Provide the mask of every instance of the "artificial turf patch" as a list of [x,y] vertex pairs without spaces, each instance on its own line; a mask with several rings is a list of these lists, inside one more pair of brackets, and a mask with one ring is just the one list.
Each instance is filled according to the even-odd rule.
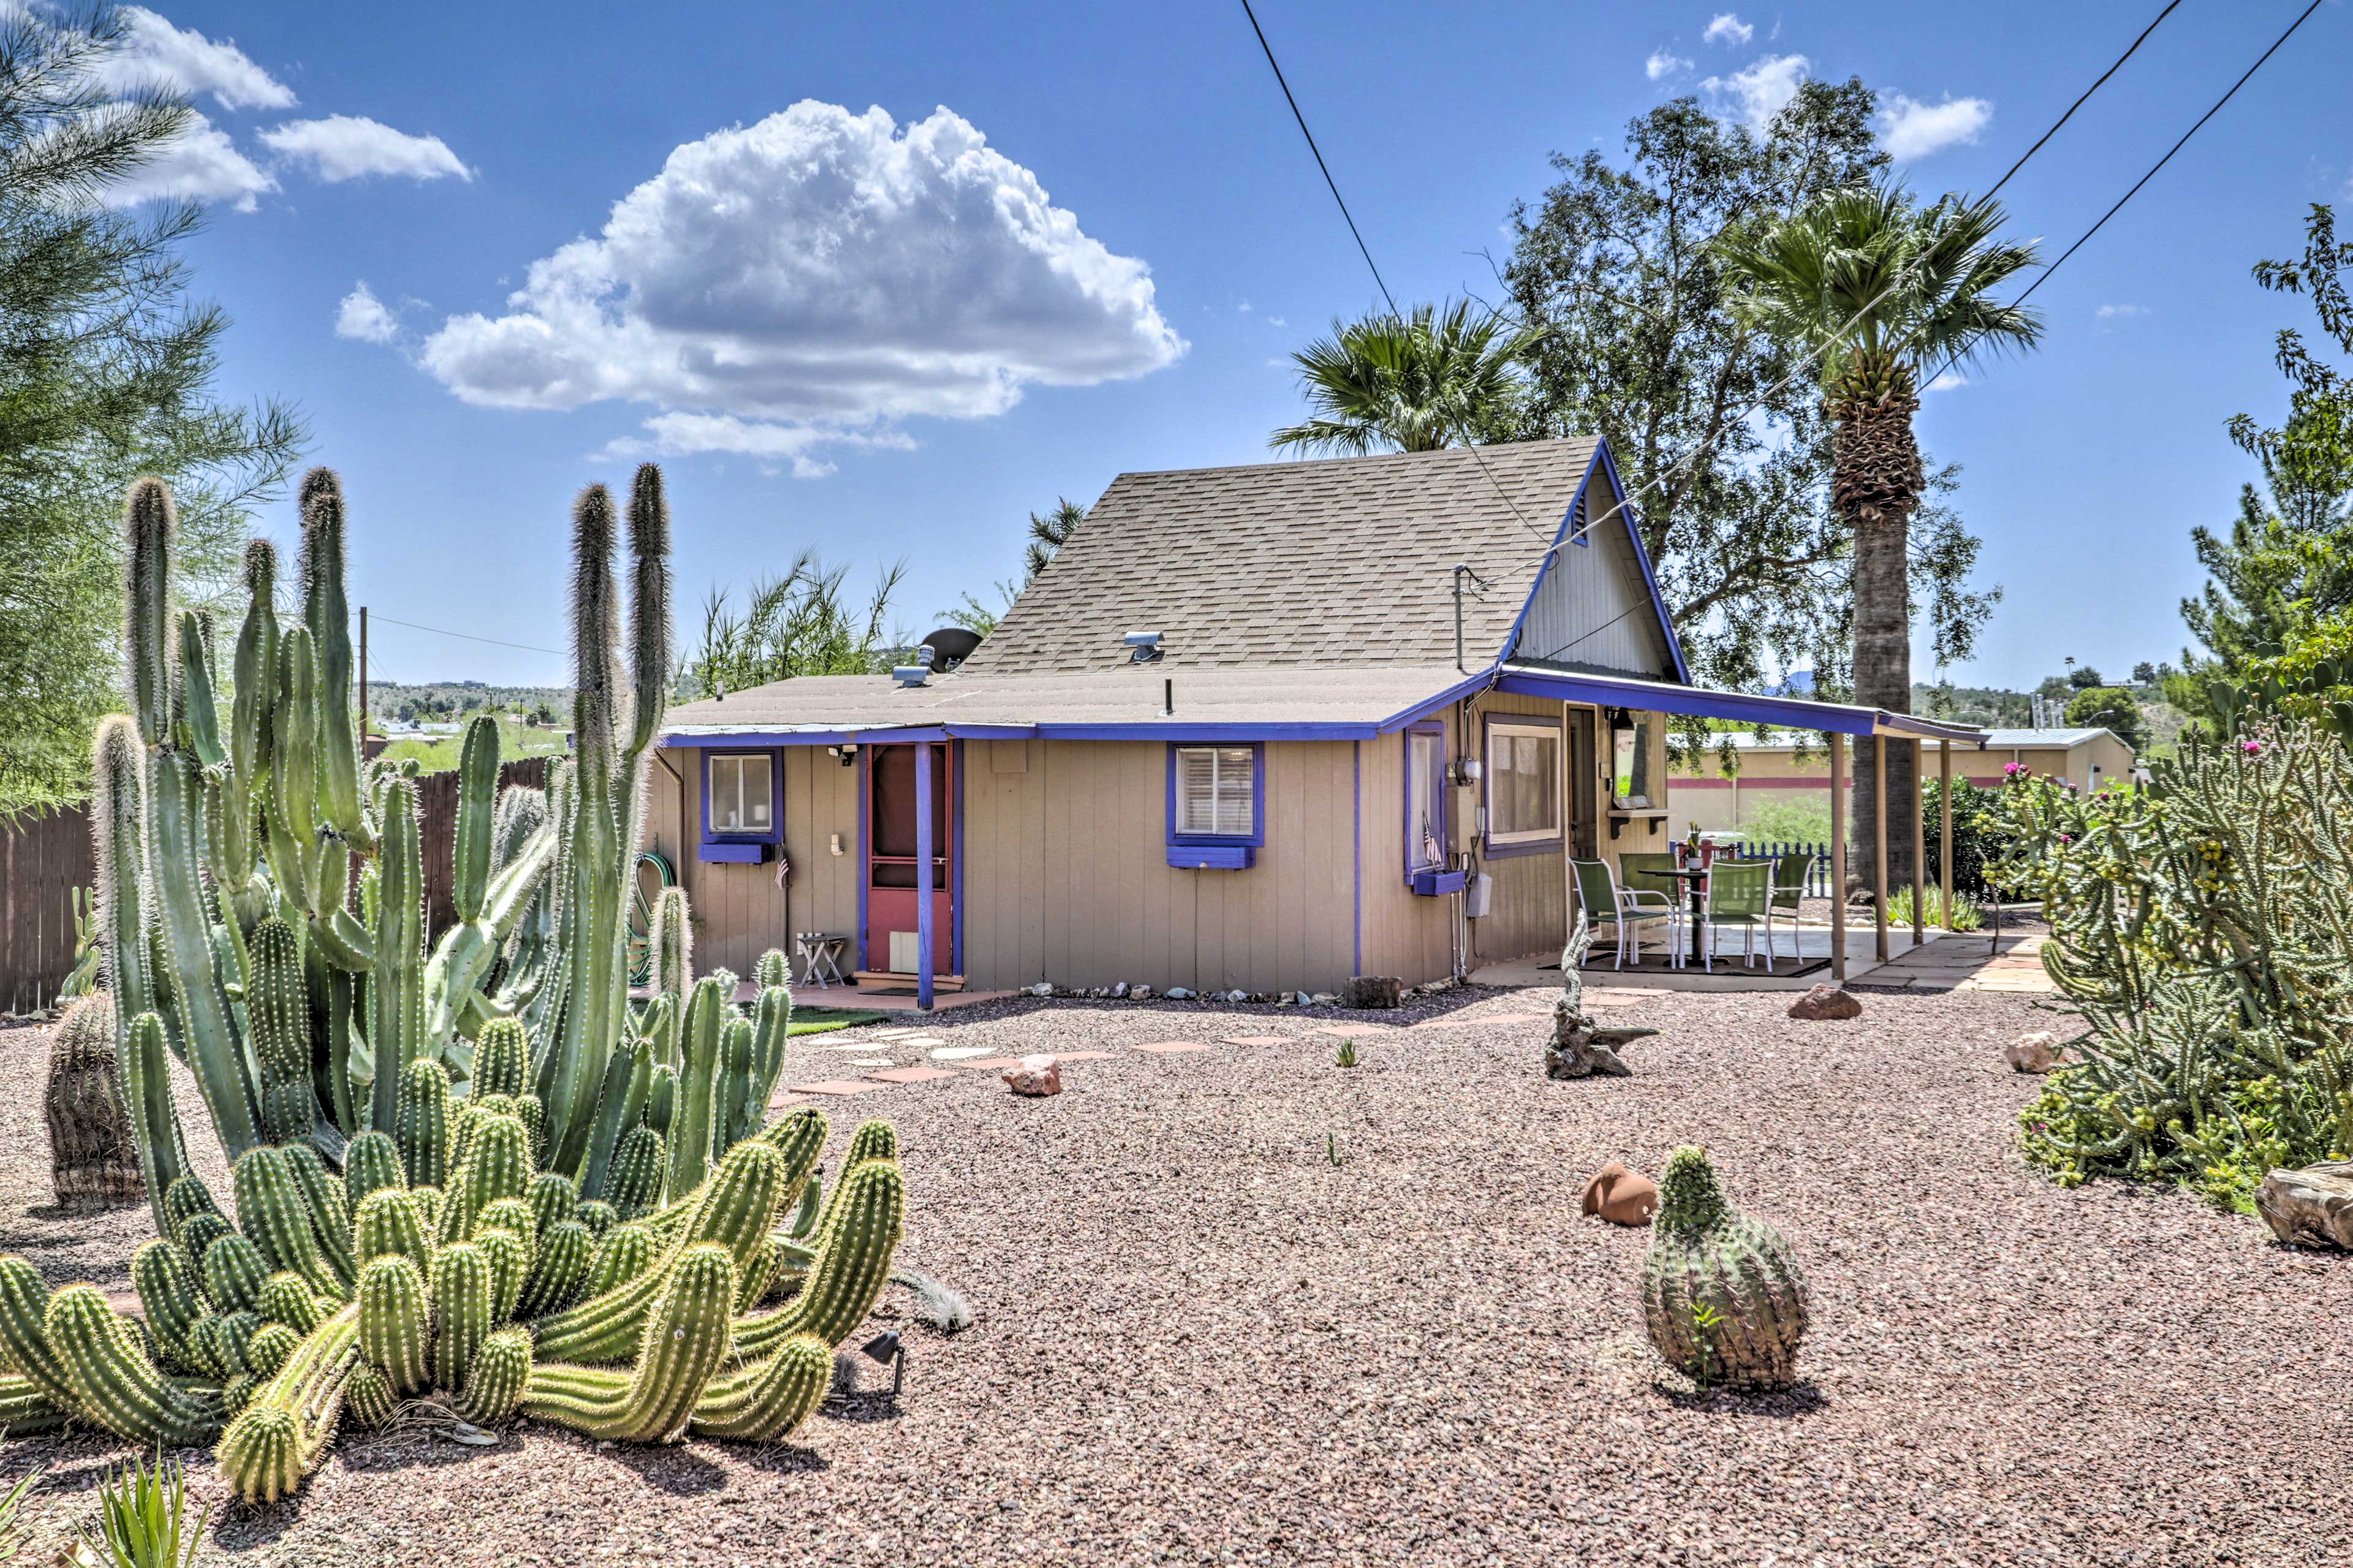
[[880,1021],[885,1015],[879,1011],[797,1005],[793,1009],[788,1034],[794,1036],[833,1031]]

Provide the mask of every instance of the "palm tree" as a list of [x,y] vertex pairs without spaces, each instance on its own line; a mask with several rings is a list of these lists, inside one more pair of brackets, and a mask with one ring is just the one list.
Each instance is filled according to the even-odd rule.
[[[1831,191],[1787,217],[1728,234],[1719,242],[1745,321],[1756,330],[1820,353],[1821,407],[1833,430],[1831,506],[1852,533],[1852,681],[1857,702],[1894,711],[1908,711],[1911,688],[1908,525],[1921,500],[1925,475],[1914,430],[1924,367],[1969,363],[1989,353],[2032,347],[2043,330],[2036,313],[1991,299],[1991,290],[2038,261],[2034,247],[1998,237],[2007,216],[1997,203],[1949,195],[1923,207],[1897,185],[1879,184]],[[1877,776],[1871,748],[1860,748],[1854,769],[1854,853],[1848,864],[1862,888],[1874,885]],[[1910,747],[1898,746],[1888,758],[1889,825],[1908,824],[1918,806]],[[1889,885],[1908,881],[1912,870],[1911,833],[1890,832]]]
[[1334,322],[1333,333],[1292,355],[1314,417],[1271,433],[1271,447],[1303,452],[1361,455],[1386,450],[1427,451],[1469,442],[1506,426],[1522,390],[1514,364],[1529,339],[1493,312],[1476,314],[1467,300],[1446,306],[1416,305],[1409,319],[1379,311],[1353,323]]
[[1029,513],[1025,557],[1026,578],[1034,578],[1041,572],[1085,520],[1086,509],[1066,498],[1059,498],[1055,507],[1044,514]]

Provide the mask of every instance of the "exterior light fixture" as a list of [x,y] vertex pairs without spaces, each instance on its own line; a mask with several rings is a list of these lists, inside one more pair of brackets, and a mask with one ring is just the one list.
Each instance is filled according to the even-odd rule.
[[893,1379],[888,1394],[894,1400],[902,1394],[906,1356],[901,1334],[895,1330],[881,1333],[860,1347],[860,1353],[877,1364],[892,1366]]

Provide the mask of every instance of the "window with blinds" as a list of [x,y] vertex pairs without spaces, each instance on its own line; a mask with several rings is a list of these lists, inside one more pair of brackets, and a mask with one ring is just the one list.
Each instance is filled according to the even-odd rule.
[[1497,722],[1489,728],[1487,742],[1488,843],[1495,845],[1525,844],[1557,839],[1562,833],[1559,789],[1559,731],[1549,727],[1524,726]]
[[1173,763],[1174,833],[1182,837],[1248,837],[1255,834],[1257,752],[1251,746],[1176,746]]
[[764,753],[712,754],[708,760],[709,830],[714,834],[767,834],[774,830],[773,757]]

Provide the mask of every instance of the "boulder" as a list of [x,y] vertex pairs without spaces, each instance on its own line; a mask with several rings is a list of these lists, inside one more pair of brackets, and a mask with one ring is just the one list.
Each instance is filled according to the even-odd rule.
[[1013,1068],[1002,1075],[1013,1094],[1028,1096],[1048,1096],[1060,1093],[1061,1086],[1057,1059],[1049,1053],[1023,1057]]
[[1403,985],[1399,976],[1360,975],[1348,978],[1339,994],[1339,1005],[1353,1009],[1377,1009],[1395,1008],[1400,1005]]
[[1831,1021],[1855,1018],[1862,1013],[1861,999],[1842,988],[1825,984],[1816,985],[1789,1006],[1787,1016],[1793,1019],[1807,1021]]
[[1115,984],[1112,988],[1111,994],[1113,998],[1122,999],[1127,998],[1130,994],[1130,984],[1124,981]]
[[1167,999],[1182,1001],[1195,999],[1197,993],[1187,987],[1176,986],[1168,989],[1164,994]]
[[1582,1198],[1582,1212],[1624,1226],[1649,1226],[1659,1205],[1659,1187],[1649,1178],[1613,1161],[1608,1163],[1587,1183]]
[[2298,1169],[2274,1169],[2268,1173],[2255,1194],[2255,1205],[2280,1241],[2289,1244],[2353,1251],[2353,1162],[2327,1162]]
[[2034,1074],[2047,1073],[2062,1060],[2063,1049],[2056,1034],[2051,1031],[2037,1031],[2022,1035],[2004,1049],[2005,1059],[2015,1071]]

